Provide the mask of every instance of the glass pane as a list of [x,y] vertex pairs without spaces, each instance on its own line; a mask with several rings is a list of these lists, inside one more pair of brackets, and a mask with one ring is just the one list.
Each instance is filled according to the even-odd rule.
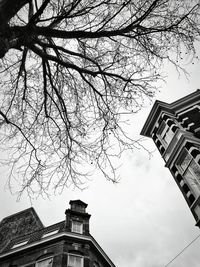
[[187,168],[191,160],[192,156],[191,155],[187,153],[187,154],[185,158],[182,162],[181,164],[181,168],[184,170]]
[[194,161],[196,160],[192,160],[191,165],[190,163],[190,168],[193,173],[194,173],[195,177],[199,183],[200,181],[200,166]]
[[81,266],[81,258],[80,257],[76,257],[76,266],[78,266],[76,267]]
[[181,173],[182,175],[183,173],[187,168],[189,165],[192,158],[192,156],[188,153],[186,149],[185,148],[181,156],[178,161],[177,166]]
[[82,257],[73,255],[69,255],[68,260],[68,266],[71,267],[82,267]]
[[157,133],[159,134],[157,135],[163,136],[165,133],[166,129],[166,125],[165,121],[162,121],[162,122],[159,128]]
[[73,221],[72,224],[72,232],[81,233],[83,232],[83,224],[81,222]]
[[194,209],[195,212],[198,217],[199,220],[200,218],[200,208],[198,204]]
[[174,134],[171,129],[168,128],[164,136],[163,137],[163,138],[168,145],[171,141],[174,135]]
[[196,197],[198,197],[200,194],[200,188],[199,184],[196,179],[194,175],[191,171],[192,170],[188,169],[187,170],[184,174],[184,178],[185,178],[188,184]]
[[68,258],[68,265],[70,266],[74,266],[75,257],[70,255]]

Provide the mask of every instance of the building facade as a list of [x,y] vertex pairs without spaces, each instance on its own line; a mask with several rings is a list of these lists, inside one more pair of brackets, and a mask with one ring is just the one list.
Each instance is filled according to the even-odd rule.
[[159,101],[155,102],[145,123],[141,132],[141,135],[152,138],[165,162],[165,166],[169,169],[184,197],[196,221],[196,225],[200,227],[200,90],[198,90],[170,104]]
[[90,215],[86,211],[87,204],[79,200],[70,201],[70,208],[66,210],[65,214],[66,216],[65,220],[45,228],[38,216],[33,208],[27,209],[23,211],[5,218],[0,223],[0,266],[3,267],[81,267],[115,267],[115,266],[90,233],[89,226]]

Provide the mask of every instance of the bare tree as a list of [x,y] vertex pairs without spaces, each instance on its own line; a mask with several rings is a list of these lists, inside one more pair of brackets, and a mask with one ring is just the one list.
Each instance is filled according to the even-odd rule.
[[179,69],[178,61],[181,57],[181,51],[195,56],[194,42],[199,36],[199,1],[165,0],[108,0],[104,1],[96,0],[0,0],[0,17],[1,21],[0,32],[0,55],[1,59],[0,80],[1,95],[0,100],[0,117],[1,148],[6,150],[8,157],[4,163],[12,164],[9,181],[14,177],[19,179],[22,191],[27,190],[29,194],[47,192],[51,185],[56,189],[72,185],[81,187],[85,179],[89,176],[88,170],[99,169],[108,180],[117,181],[115,170],[112,159],[127,149],[132,149],[140,145],[139,141],[131,139],[126,133],[121,122],[123,114],[133,114],[141,109],[146,98],[151,99],[157,89],[157,81],[161,79],[160,70],[164,62],[169,61]]

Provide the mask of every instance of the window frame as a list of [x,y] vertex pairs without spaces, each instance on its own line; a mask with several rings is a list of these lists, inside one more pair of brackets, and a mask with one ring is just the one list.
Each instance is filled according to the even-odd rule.
[[69,265],[70,263],[70,257],[74,257],[82,259],[81,260],[81,265],[79,266],[78,267],[84,267],[84,256],[76,254],[70,253],[68,253],[67,262],[67,267],[76,267],[78,266],[73,265]]
[[[181,175],[184,175],[190,164],[192,159],[192,155],[189,153],[188,152],[186,148],[182,148],[184,149],[181,152],[181,153],[178,158],[176,164],[176,166],[179,171]],[[189,161],[188,162],[186,167],[184,167],[186,168],[182,167],[183,163],[186,158],[186,157],[190,157]]]
[[[81,221],[76,220],[72,220],[71,229],[72,232],[76,233],[83,234],[83,222]],[[78,225],[80,226],[80,230],[75,227]]]
[[[182,176],[189,186],[190,190],[194,193],[194,195],[198,197],[200,194],[200,179],[195,171],[194,170],[194,164],[196,168],[198,168],[200,174],[200,166],[196,160],[189,152],[186,148],[183,148],[183,149],[177,160],[175,164],[178,170]],[[191,178],[192,176],[192,182],[191,180],[190,176]],[[184,160],[186,160],[185,164],[184,161]],[[185,159],[188,158],[187,160]]]
[[172,127],[168,125],[166,121],[164,119],[159,126],[158,128],[157,135],[159,139],[164,146],[166,148],[171,142],[175,134],[172,130]]
[[[200,179],[198,179],[198,174],[197,176],[194,170],[193,171],[192,165],[195,164],[199,169],[200,171],[200,166],[194,157],[190,154],[186,148],[184,148],[177,160],[176,166],[183,177],[184,177],[185,173],[189,170],[194,176],[200,185]],[[184,158],[185,160],[187,156],[189,159],[185,167],[186,168],[181,167],[179,161],[180,163],[180,160],[184,161]],[[184,155],[185,153],[185,157]]]

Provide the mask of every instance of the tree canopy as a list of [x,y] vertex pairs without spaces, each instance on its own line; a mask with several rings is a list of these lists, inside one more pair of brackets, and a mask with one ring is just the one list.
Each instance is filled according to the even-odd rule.
[[103,0],[0,0],[0,55],[1,59],[0,72],[0,118],[1,150],[5,149],[6,158],[1,162],[10,164],[9,183],[14,177],[20,180],[22,193],[26,189],[29,195],[47,192],[52,185],[55,190],[72,184],[80,188],[92,169],[99,169],[106,178],[115,182],[116,178],[115,167],[112,160],[114,156],[119,156],[125,149],[132,149],[140,145],[139,141],[131,139],[124,130],[122,120],[123,114],[134,114],[141,109],[145,100],[153,97],[157,89],[157,82],[162,78],[160,74],[162,65],[166,62],[173,64],[176,68],[180,68],[178,61],[182,57],[181,52],[195,55],[194,42],[199,38],[199,1],[195,0],[188,1],[176,0]]

